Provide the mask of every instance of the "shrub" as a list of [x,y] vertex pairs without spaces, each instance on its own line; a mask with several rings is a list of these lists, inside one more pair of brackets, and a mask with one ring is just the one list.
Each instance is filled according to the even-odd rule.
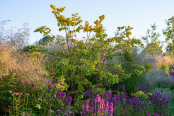
[[[78,16],[78,13],[72,15],[72,17],[66,17],[62,14],[66,7],[58,8],[54,5],[50,5],[52,12],[57,20],[59,31],[65,31],[65,39],[60,37],[56,43],[61,46],[63,50],[57,50],[52,54],[55,58],[54,65],[54,69],[53,71],[57,77],[61,77],[65,78],[66,83],[69,85],[69,89],[74,95],[75,106],[79,107],[80,99],[81,99],[85,89],[94,84],[98,84],[106,86],[106,84],[111,85],[117,83],[124,78],[126,79],[130,77],[131,74],[129,72],[125,72],[121,65],[116,65],[110,64],[106,61],[113,58],[113,56],[119,55],[122,51],[126,52],[130,52],[132,50],[129,48],[139,45],[144,46],[139,39],[130,38],[132,28],[130,26],[126,26],[118,27],[116,35],[112,38],[108,38],[102,23],[105,17],[104,15],[100,16],[98,20],[94,21],[94,26],[90,25],[88,21],[85,22],[85,25],[82,25],[82,21],[80,16]],[[37,32],[43,33],[43,36],[50,35],[50,40],[56,39],[55,35],[51,34],[51,29],[45,26],[41,26],[34,31]],[[85,40],[77,40],[76,35],[77,34],[82,31],[87,34],[87,35]],[[137,69],[135,73],[141,74],[144,67],[136,65],[136,69]],[[106,67],[111,66],[119,73],[111,73]],[[89,36],[94,32],[94,37]]]

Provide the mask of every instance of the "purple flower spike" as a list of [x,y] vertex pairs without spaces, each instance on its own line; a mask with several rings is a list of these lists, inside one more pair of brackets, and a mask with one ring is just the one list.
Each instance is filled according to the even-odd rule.
[[57,84],[59,82],[57,81],[53,82]]
[[92,101],[91,104],[92,108],[94,105]]
[[83,110],[85,106],[83,103],[82,106]]
[[70,91],[68,91],[67,94],[68,97],[70,95]]
[[170,75],[173,76],[174,76],[174,72],[170,72]]
[[161,90],[161,93],[163,93],[163,90]]
[[69,103],[73,102],[72,101],[72,97],[70,95],[69,97]]

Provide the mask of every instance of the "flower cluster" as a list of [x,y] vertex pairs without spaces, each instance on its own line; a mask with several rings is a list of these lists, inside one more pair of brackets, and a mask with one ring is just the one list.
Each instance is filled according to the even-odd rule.
[[174,77],[174,72],[170,72],[170,75]]
[[[153,113],[152,116],[160,116],[161,115],[157,114]],[[151,116],[150,114],[146,116]]]
[[139,111],[141,109],[145,110],[145,107],[146,101],[142,99],[137,97],[134,95],[133,94],[131,98],[127,100],[127,104],[131,105],[132,106],[133,106],[135,111]]
[[[113,104],[113,108],[115,109],[113,113],[112,111],[113,115],[117,113],[116,112],[119,108],[120,104],[124,103],[123,102],[123,99],[127,98],[127,93],[122,91],[125,91],[125,86],[123,85],[119,86],[117,89],[118,91],[119,89],[118,94],[112,94],[111,92],[107,92],[103,94],[101,94],[100,90],[98,91],[93,91],[93,87],[92,90],[86,90],[86,93],[85,91],[84,96],[88,99],[86,100],[90,99],[92,101],[96,102],[97,100],[98,99],[102,102],[103,100],[107,102],[105,103],[109,103]],[[99,96],[103,97],[101,99],[101,101],[99,98],[100,98]],[[105,104],[104,106],[106,106]]]
[[[54,87],[55,88],[58,90],[58,89],[62,91],[65,90],[67,90],[67,85],[64,81],[66,80],[62,77],[58,79],[55,77],[53,77],[53,81],[51,83]],[[59,81],[58,82],[58,80],[59,80]]]
[[[103,107],[102,112],[104,115],[107,108],[106,108],[106,104],[110,103],[113,104],[113,109],[114,109],[112,113],[113,115],[117,115],[120,112],[125,112],[123,113],[129,112],[130,112],[130,107],[132,110],[131,112],[139,112],[143,111],[145,115],[149,114],[149,106],[151,107],[150,110],[151,114],[153,112],[162,114],[166,114],[164,112],[160,112],[164,110],[164,108],[159,109],[159,108],[156,110],[152,108],[156,108],[160,106],[162,107],[166,107],[167,110],[168,104],[171,100],[171,99],[166,96],[164,96],[160,93],[155,93],[153,96],[152,94],[147,92],[147,87],[141,87],[138,82],[137,85],[138,89],[136,93],[131,95],[131,97],[128,97],[128,95],[125,91],[125,87],[124,85],[118,86],[116,94],[112,94],[111,92],[107,92],[103,94],[102,95],[100,91],[93,91],[93,87],[92,90],[86,90],[86,92],[84,94],[85,98],[87,99],[85,103],[86,104],[82,104],[83,114],[88,115],[84,113],[95,113],[99,111],[100,110],[96,109],[100,107],[93,107],[95,102],[96,103],[101,105],[98,105]],[[92,101],[94,101],[94,103],[93,102],[89,102]],[[101,95],[101,99],[100,97]],[[103,105],[104,103],[105,105]],[[125,114],[121,114],[123,115]],[[158,116],[158,114],[156,115]],[[104,102],[105,101],[107,102]]]
[[23,93],[20,92],[12,94],[12,96],[21,96],[21,94]]
[[137,92],[140,91],[144,91],[142,92],[147,93],[147,87],[145,86],[146,87],[142,87],[138,84],[140,83],[138,81],[136,85],[138,87]]
[[151,100],[154,106],[154,110],[157,111],[161,111],[161,113],[166,113],[167,111],[168,105],[171,100],[171,98],[170,98],[165,95],[163,95],[163,90],[160,91],[162,92],[154,92],[156,93],[151,96]]
[[53,96],[53,101],[55,105],[51,107],[53,108],[55,112],[60,112],[58,114],[61,112],[63,116],[63,112],[64,113],[68,111],[71,111],[71,107],[72,97],[70,96],[70,92],[69,91],[66,93],[65,93],[62,91],[58,90],[56,94],[56,95]]
[[90,102],[90,101],[88,98],[85,102],[85,104],[82,104],[82,111],[83,109],[82,114],[83,115],[109,115],[109,116],[113,115],[113,103],[111,102],[105,101],[103,97],[102,99],[98,94],[94,100]]
[[68,105],[71,104],[72,100],[72,96],[71,98],[70,93],[68,90],[67,95],[64,95],[66,94],[62,91],[58,90],[56,95],[57,96],[52,98],[55,99],[55,100],[58,104],[58,100],[60,100],[64,102],[64,104]]

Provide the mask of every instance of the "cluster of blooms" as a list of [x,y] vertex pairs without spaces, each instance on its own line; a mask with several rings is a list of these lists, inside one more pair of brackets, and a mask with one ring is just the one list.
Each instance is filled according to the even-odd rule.
[[95,115],[93,116],[97,115],[101,115],[101,116],[105,115],[112,116],[113,114],[113,103],[111,102],[105,101],[103,97],[102,99],[98,94],[94,100],[90,102],[90,99],[87,99],[85,102],[85,104],[82,104],[82,107],[83,111],[81,113],[86,116],[87,115]]
[[52,96],[53,101],[55,105],[51,107],[53,108],[55,112],[60,112],[65,113],[66,111],[71,109],[72,96],[71,98],[70,93],[70,91],[67,91],[67,93],[64,93],[65,88],[66,88],[64,84],[64,78],[60,78],[59,81],[58,81],[56,77],[53,77],[54,75],[55,74],[51,74],[51,75],[53,78],[53,79],[51,83],[49,82],[48,81],[49,85],[48,88]]
[[161,111],[162,110],[161,114],[162,113],[166,113],[167,111],[168,105],[171,100],[171,98],[170,98],[165,95],[163,95],[163,90],[160,91],[162,92],[154,92],[156,93],[151,96],[151,100],[154,106],[154,110],[157,111]]
[[138,98],[134,95],[132,95],[132,97],[126,101],[126,103],[132,106],[133,106],[135,111],[139,111],[141,109],[145,110],[145,104],[149,101],[145,102],[147,101],[140,98]]
[[174,77],[174,72],[170,72],[170,75]]
[[63,101],[65,104],[69,105],[72,101],[72,97],[70,96],[70,92],[68,91],[66,96],[65,93],[62,91],[58,90],[56,95],[57,96],[52,98],[55,99],[55,100],[58,104],[58,99]]
[[57,81],[58,79],[55,77],[53,77],[53,82],[52,80],[51,85],[53,85],[55,89],[56,87],[57,91],[58,89],[62,91],[67,90],[67,86],[68,87],[66,83],[64,82],[65,80],[62,76],[61,78],[60,76],[59,81]]
[[55,110],[53,111],[58,112],[66,113],[67,111],[71,112],[71,105],[70,105],[72,101],[72,97],[70,96],[70,92],[68,91],[66,95],[63,91],[58,90],[56,95],[57,96],[53,97],[55,103],[57,104],[54,108]]
[[12,96],[21,96],[21,94],[23,93],[20,92],[12,94]]
[[[157,114],[153,113],[152,116],[160,116],[161,115]],[[151,116],[150,114],[146,116]]]
[[[52,90],[53,98],[54,102],[57,104],[55,108],[55,111],[63,111],[65,107],[66,106],[70,106],[70,105],[72,101],[72,97],[70,96],[70,92],[69,90],[66,94],[62,91],[65,90],[61,88],[65,86],[64,85],[60,79],[60,82],[57,81],[56,77],[54,77],[52,82],[51,83],[51,87],[50,85],[49,89]],[[54,74],[50,75],[53,76],[53,75]],[[59,87],[56,86],[59,85]],[[54,94],[55,93],[57,94]]]
[[171,100],[171,98],[167,97],[167,96],[162,94],[163,92],[163,90],[160,91],[162,92],[155,92],[155,94],[153,94],[151,98],[153,99],[151,100],[155,103],[155,107],[156,106],[164,105],[166,108]]
[[[86,103],[87,104],[82,104],[83,112],[83,114],[85,114],[84,112],[89,113],[89,111],[94,113],[95,111],[96,113],[96,109],[93,108],[93,103],[91,103],[91,106],[88,105],[90,100],[92,101],[94,99],[95,102],[97,97],[98,99],[100,94],[101,98],[102,96],[101,102],[104,103],[103,101],[107,101],[108,103],[112,103],[114,111],[113,110],[113,115],[116,115],[119,111],[120,107],[123,107],[126,111],[126,107],[129,106],[133,107],[133,108],[135,112],[140,111],[147,111],[146,113],[149,111],[146,108],[146,106],[151,104],[152,102],[153,107],[164,106],[167,110],[168,104],[171,100],[171,99],[165,96],[160,93],[155,93],[155,94],[151,96],[146,90],[147,90],[147,87],[140,87],[139,83],[137,83],[138,91],[142,91],[145,94],[149,95],[148,99],[143,98],[142,96],[138,97],[136,97],[133,93],[131,97],[128,97],[126,92],[125,91],[125,87],[126,86],[122,85],[117,88],[117,94],[113,94],[109,92],[107,93],[101,94],[100,91],[87,90],[84,94],[85,97],[87,98]],[[164,114],[164,112],[160,112],[160,110],[162,111],[165,109],[159,109],[156,111],[157,110],[152,110],[155,112],[159,113],[159,112]],[[107,110],[103,109],[103,114],[105,110],[106,111]],[[105,104],[103,107],[106,106]],[[88,111],[87,109],[88,107]],[[158,114],[156,115],[158,116]]]
[[[122,92],[120,91],[119,94],[120,95],[114,94],[113,94],[110,92],[108,92],[103,94],[102,95],[100,91],[96,91],[86,90],[86,93],[85,91],[84,95],[86,98],[90,98],[88,99],[87,100],[89,101],[89,99],[94,100],[95,103],[96,101],[96,99],[100,98],[99,96],[103,97],[101,98],[101,102],[106,101],[106,104],[104,105],[105,107],[107,103],[112,104],[112,105],[115,110],[113,111],[117,111],[117,110],[119,106],[123,101],[121,100],[127,97],[127,93],[126,92]],[[120,86],[116,89],[118,90],[122,89],[121,90],[125,90],[125,86],[123,85]],[[85,114],[84,112],[88,113],[87,112],[87,111],[83,109],[83,114]],[[102,110],[103,114],[106,110],[105,110],[106,108]],[[112,112],[113,115],[117,113],[116,112]],[[95,87],[98,88],[98,86]],[[92,90],[94,89],[92,88],[91,88]],[[83,107],[83,103],[82,106]],[[94,110],[95,112],[95,109]]]
[[[16,102],[17,103],[14,102],[13,106],[9,106],[7,107],[11,109],[9,110],[12,110],[12,108],[17,106],[18,107],[22,106],[18,103],[20,101]],[[21,92],[17,92],[19,93],[15,93],[11,95],[14,96],[18,97],[18,101],[20,98],[19,97],[23,94]],[[30,94],[26,93],[27,96]],[[11,99],[11,98],[10,97],[10,99]]]
[[138,87],[137,92],[140,91],[144,91],[142,92],[147,93],[147,87],[145,86],[146,87],[142,87],[138,84],[140,83],[138,81],[136,85]]

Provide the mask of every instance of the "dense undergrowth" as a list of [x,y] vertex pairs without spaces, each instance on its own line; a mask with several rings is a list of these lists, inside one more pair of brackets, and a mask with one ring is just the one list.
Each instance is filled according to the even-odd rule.
[[[18,115],[43,116],[50,115],[52,116],[67,115],[115,116],[167,116],[174,115],[174,72],[173,68],[174,61],[172,56],[173,50],[171,44],[169,44],[165,53],[162,53],[162,46],[158,39],[159,35],[156,31],[156,27],[153,25],[151,30],[147,32],[147,36],[144,36],[142,40],[134,38],[131,38],[131,31],[133,28],[129,26],[118,27],[115,36],[111,38],[108,38],[103,27],[102,23],[105,17],[104,14],[97,19],[92,27],[87,20],[83,25],[81,18],[76,14],[72,14],[72,17],[65,18],[62,14],[65,8],[57,8],[53,5],[50,5],[56,18],[59,31],[65,31],[65,37],[57,36],[51,34],[51,29],[45,26],[43,26],[35,30],[35,32],[39,32],[44,34],[44,38],[39,41],[37,45],[29,45],[22,48],[17,48],[12,45],[10,41],[6,42],[1,41],[0,46],[0,114],[5,115]],[[173,39],[173,33],[168,33],[173,31],[173,17],[168,21],[166,30],[164,30],[164,34],[166,37],[166,41]],[[75,37],[82,31],[87,34],[84,40],[79,40]],[[150,42],[145,42],[147,45],[143,48],[144,45],[143,40],[147,41],[149,38]],[[93,34],[93,37],[89,36]]]

